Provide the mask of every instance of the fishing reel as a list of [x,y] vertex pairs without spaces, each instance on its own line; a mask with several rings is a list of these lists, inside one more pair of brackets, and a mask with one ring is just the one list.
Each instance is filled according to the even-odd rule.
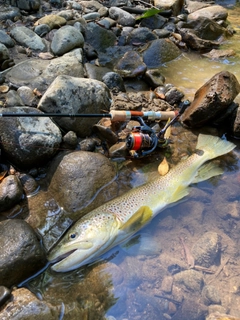
[[152,128],[145,124],[144,120],[140,117],[135,117],[135,120],[139,121],[141,124],[141,126],[137,126],[133,127],[132,132],[127,136],[126,141],[126,145],[127,149],[131,152],[131,156],[135,158],[143,157],[148,155],[153,152],[156,148],[158,144],[158,138],[156,133]]
[[143,117],[137,116],[132,116],[130,120],[136,120],[142,125],[138,126],[134,126],[131,133],[127,136],[126,141],[126,147],[129,151],[132,158],[139,158],[144,157],[150,154],[158,147],[165,148],[168,144],[167,138],[165,136],[166,131],[170,126],[176,122],[190,104],[191,103],[187,100],[181,104],[180,109],[171,120],[169,120],[163,129],[158,132],[149,126],[144,122]]

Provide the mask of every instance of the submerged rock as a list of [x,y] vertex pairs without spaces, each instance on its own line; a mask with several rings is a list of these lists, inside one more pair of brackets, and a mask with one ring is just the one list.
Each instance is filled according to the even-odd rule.
[[193,256],[195,260],[195,264],[198,265],[208,268],[212,266],[213,264],[217,264],[220,257],[220,236],[215,232],[211,232],[211,231],[205,233],[193,246],[191,251]]

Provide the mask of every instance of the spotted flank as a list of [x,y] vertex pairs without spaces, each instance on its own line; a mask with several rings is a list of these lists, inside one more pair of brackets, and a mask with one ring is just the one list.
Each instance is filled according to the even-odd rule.
[[149,222],[160,212],[169,205],[174,203],[186,196],[188,193],[188,186],[196,182],[203,181],[209,178],[222,173],[221,169],[212,163],[208,161],[229,152],[235,148],[234,144],[214,136],[200,134],[197,143],[196,152],[185,160],[169,171],[166,175],[161,176],[156,172],[156,179],[139,187],[132,189],[127,193],[95,209],[76,222],[59,243],[49,254],[48,259],[53,264],[51,268],[57,272],[66,272],[80,267],[88,263],[93,261],[111,248],[125,241],[137,232]]

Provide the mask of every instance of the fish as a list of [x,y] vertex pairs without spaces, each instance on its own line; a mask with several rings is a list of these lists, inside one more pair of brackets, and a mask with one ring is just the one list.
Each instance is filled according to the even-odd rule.
[[212,135],[199,134],[195,152],[186,159],[182,160],[165,175],[161,176],[157,174],[156,178],[140,186],[134,188],[124,194],[109,201],[80,218],[68,231],[54,248],[49,252],[48,259],[51,265],[51,269],[57,272],[67,272],[81,267],[95,261],[103,254],[112,248],[128,240],[154,218],[158,214],[167,207],[174,204],[185,197],[189,194],[189,185],[206,180],[212,177],[223,173],[222,169],[210,160],[225,154],[233,150],[236,146],[231,142]]

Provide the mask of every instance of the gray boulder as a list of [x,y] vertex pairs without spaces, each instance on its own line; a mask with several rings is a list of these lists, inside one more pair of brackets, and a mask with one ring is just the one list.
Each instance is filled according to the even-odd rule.
[[152,42],[148,48],[144,51],[143,56],[143,60],[145,64],[146,64],[148,68],[157,68],[164,64],[165,63],[170,61],[178,57],[181,53],[177,46],[172,42],[168,40],[164,39],[159,39],[152,41]]
[[71,26],[67,25],[62,27],[58,30],[56,32],[51,43],[51,49],[54,54],[59,56],[64,54],[75,48],[82,48],[84,43],[84,39],[82,33],[75,28]]
[[29,277],[42,268],[45,264],[45,254],[33,229],[25,221],[18,219],[11,219],[0,222],[0,245],[1,249],[0,254],[0,284],[9,287],[16,285]]
[[[78,78],[67,76],[58,76],[52,83],[39,102],[38,107],[41,111],[48,112],[73,114],[89,113],[87,114],[102,113],[102,110],[109,110],[111,105],[111,97],[110,92],[106,85],[99,81],[91,79]],[[85,137],[91,134],[92,127],[100,118],[82,118],[74,116],[70,118],[57,118],[53,119],[59,124],[59,126],[68,131],[74,131],[78,136]]]
[[42,39],[33,31],[28,28],[24,26],[14,27],[10,32],[10,34],[19,44],[32,50],[41,51],[47,51],[46,46]]
[[[1,145],[9,160],[19,168],[28,168],[46,163],[50,159],[53,157],[61,143],[62,137],[59,128],[47,117],[38,118],[29,116],[30,117],[0,117],[0,127]],[[42,113],[38,110],[30,107],[12,107],[8,108],[0,109],[0,113],[24,113],[29,114],[38,112],[40,114]]]

